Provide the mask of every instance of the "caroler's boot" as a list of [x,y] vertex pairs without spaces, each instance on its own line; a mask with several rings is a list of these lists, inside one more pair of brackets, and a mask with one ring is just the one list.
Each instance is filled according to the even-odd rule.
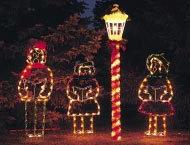
[[162,136],[166,136],[166,116],[164,116],[166,115],[162,116],[162,131],[157,133],[159,134],[157,135]]
[[84,133],[84,116],[76,117],[78,116],[73,116],[73,133],[76,134],[80,134]]
[[88,120],[88,125],[87,123],[88,129],[87,127],[85,132],[88,133],[93,133],[93,116],[91,116],[87,118]]
[[149,120],[148,130],[146,132],[145,130],[145,135],[151,135],[152,133],[151,128],[152,130],[152,118],[154,118],[150,115],[148,120]]

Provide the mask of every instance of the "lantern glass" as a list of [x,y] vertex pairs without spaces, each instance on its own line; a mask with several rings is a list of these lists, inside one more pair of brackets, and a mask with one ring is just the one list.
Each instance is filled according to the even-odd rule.
[[125,23],[128,17],[128,15],[124,13],[121,12],[118,7],[120,6],[116,4],[114,4],[113,7],[112,11],[111,9],[111,14],[105,15],[103,18],[105,21],[107,31],[109,39],[112,40],[118,41],[122,40],[123,30],[124,32]]

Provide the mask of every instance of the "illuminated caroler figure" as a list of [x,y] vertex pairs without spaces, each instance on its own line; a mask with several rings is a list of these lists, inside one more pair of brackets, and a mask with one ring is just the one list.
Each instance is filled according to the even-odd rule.
[[169,69],[169,62],[165,59],[164,54],[153,54],[149,56],[148,57],[146,63],[148,69],[150,73],[151,74],[147,75],[141,84],[138,92],[138,96],[141,101],[142,99],[142,103],[140,106],[138,110],[142,113],[147,114],[149,117],[149,122],[148,131],[145,132],[146,135],[165,136],[166,134],[166,116],[169,116],[174,114],[174,109],[171,103],[171,100],[173,96],[173,92],[171,83],[167,76]]
[[[47,52],[46,51],[46,43],[41,41],[37,42],[33,45],[33,46],[28,49],[27,54],[27,58],[26,62],[28,63],[27,65],[22,72],[20,76],[20,78],[18,86],[18,90],[19,96],[21,101],[25,102],[25,131],[27,136],[30,137],[42,137],[44,136],[45,124],[45,119],[46,103],[50,98],[51,93],[53,88],[53,75],[51,69],[45,65]],[[28,110],[27,103],[34,104],[34,108],[33,112],[34,116],[33,126],[34,128],[33,133],[29,133],[28,124],[28,115],[29,111],[31,112],[32,110]],[[41,118],[43,119],[39,122],[42,122],[42,131],[37,133],[37,117]],[[43,113],[42,117],[38,116],[37,113],[37,104],[43,107]]]
[[97,81],[94,76],[95,70],[94,63],[91,61],[87,61],[83,63],[77,63],[74,67],[74,74],[73,78],[70,79],[67,85],[67,94],[70,101],[69,104],[67,115],[73,117],[73,124],[74,134],[93,133],[93,116],[98,115],[100,115],[100,107],[97,98],[99,94],[99,85]]

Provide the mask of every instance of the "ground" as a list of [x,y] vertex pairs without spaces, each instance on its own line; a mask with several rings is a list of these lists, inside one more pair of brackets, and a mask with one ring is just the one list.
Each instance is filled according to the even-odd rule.
[[168,132],[167,136],[163,137],[147,136],[144,135],[143,131],[139,131],[123,130],[122,133],[122,137],[121,141],[114,141],[111,139],[110,132],[109,130],[97,130],[93,133],[95,134],[81,135],[75,135],[70,131],[59,130],[53,131],[46,131],[45,137],[43,138],[25,138],[23,132],[14,132],[0,135],[0,145],[26,145],[24,144],[31,145],[189,145],[190,143],[190,132],[188,131],[168,131]]

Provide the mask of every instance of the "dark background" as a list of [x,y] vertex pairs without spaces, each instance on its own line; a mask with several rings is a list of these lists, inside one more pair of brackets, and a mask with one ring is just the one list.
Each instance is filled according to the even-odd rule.
[[[104,14],[108,13],[112,5],[117,2],[120,6],[120,9],[129,15],[131,21],[127,22],[125,28],[123,38],[128,40],[126,47],[126,51],[121,51],[121,92],[122,126],[133,129],[142,128],[146,128],[147,116],[140,114],[137,110],[140,102],[137,96],[138,87],[143,79],[148,73],[145,62],[148,55],[155,53],[165,53],[166,58],[170,61],[169,79],[171,80],[174,91],[174,96],[172,102],[175,108],[175,115],[168,118],[168,128],[189,130],[190,126],[190,91],[189,93],[190,65],[190,4],[189,0],[108,0],[96,1],[93,11],[93,17],[86,17],[82,15],[89,6],[85,1],[69,0],[59,0],[54,2],[53,0],[8,0],[0,2],[0,66],[1,70],[0,75],[0,128],[5,129],[18,129],[23,128],[23,103],[19,101],[18,97],[17,86],[19,78],[19,74],[26,64],[26,58],[25,54],[29,46],[38,40],[43,40],[47,42],[48,46],[48,56],[47,65],[52,69],[55,76],[55,85],[52,97],[47,106],[47,127],[53,127],[57,126],[65,128],[65,125],[72,127],[71,119],[66,116],[67,106],[68,100],[65,93],[65,86],[68,80],[68,77],[72,77],[73,67],[78,55],[82,54],[87,58],[94,60],[96,69],[96,77],[101,87],[101,92],[99,100],[101,107],[101,115],[95,118],[95,125],[97,128],[106,127],[110,129],[111,121],[110,82],[110,54],[107,48],[107,36],[104,22],[101,18]],[[81,45],[85,45],[86,51],[80,51]],[[78,18],[69,19],[76,14],[78,14]],[[92,45],[88,44],[91,39],[94,44]],[[77,51],[76,55],[72,54],[71,51]],[[101,35],[100,39],[92,37]],[[51,120],[53,115],[54,121]],[[62,24],[63,28],[59,27]],[[75,46],[77,50],[73,49]]]

